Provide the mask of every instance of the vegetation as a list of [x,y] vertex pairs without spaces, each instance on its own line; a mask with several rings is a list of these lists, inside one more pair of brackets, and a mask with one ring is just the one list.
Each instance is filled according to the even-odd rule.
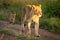
[[40,20],[40,28],[45,29],[51,32],[58,33],[60,34],[60,19],[58,18],[44,18]]
[[40,28],[46,29],[47,30],[51,32],[58,33],[60,33],[60,0],[8,0],[10,1],[6,0],[0,0],[0,20],[4,20],[8,21],[8,16],[11,11],[13,11],[17,14],[16,19],[16,23],[20,23],[21,9],[24,5],[31,4],[37,5],[42,4],[42,9],[43,15],[41,19],[40,17]]

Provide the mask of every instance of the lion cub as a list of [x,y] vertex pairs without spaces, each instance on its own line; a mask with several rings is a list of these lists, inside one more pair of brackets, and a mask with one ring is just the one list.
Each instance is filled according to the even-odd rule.
[[15,23],[16,13],[13,12],[9,14],[9,20],[10,24],[14,24]]

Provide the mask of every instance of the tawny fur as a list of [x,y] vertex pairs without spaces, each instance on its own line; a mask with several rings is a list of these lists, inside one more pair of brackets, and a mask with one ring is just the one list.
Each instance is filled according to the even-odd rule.
[[30,34],[31,34],[31,28],[30,27],[32,22],[35,22],[35,35],[39,35],[38,31],[39,29],[39,19],[42,15],[42,12],[41,5],[35,6],[37,5],[27,5],[22,8],[22,13],[21,20],[22,30],[25,30],[24,25],[26,21],[27,29],[27,33]]
[[9,16],[9,22],[11,23],[15,23],[16,13],[10,13]]

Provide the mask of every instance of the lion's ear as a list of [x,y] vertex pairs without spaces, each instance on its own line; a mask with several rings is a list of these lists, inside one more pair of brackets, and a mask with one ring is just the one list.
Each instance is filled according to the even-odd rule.
[[35,9],[35,5],[32,5],[33,9]]
[[41,7],[41,4],[38,5]]

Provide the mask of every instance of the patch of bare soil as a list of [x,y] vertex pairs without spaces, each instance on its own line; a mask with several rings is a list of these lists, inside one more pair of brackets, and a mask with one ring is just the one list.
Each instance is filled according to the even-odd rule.
[[[42,29],[40,29],[39,32],[42,38],[43,36],[44,38],[44,40],[60,40],[60,34],[55,34]],[[7,28],[12,29],[17,31],[21,31],[21,26],[18,24],[16,24],[12,25],[14,24],[9,24],[9,22],[4,21],[0,21],[0,27],[5,28]],[[5,35],[3,40],[22,40],[17,37],[9,35]],[[34,35],[34,28],[30,29],[32,30],[32,35]],[[1,37],[1,33],[0,35]]]

